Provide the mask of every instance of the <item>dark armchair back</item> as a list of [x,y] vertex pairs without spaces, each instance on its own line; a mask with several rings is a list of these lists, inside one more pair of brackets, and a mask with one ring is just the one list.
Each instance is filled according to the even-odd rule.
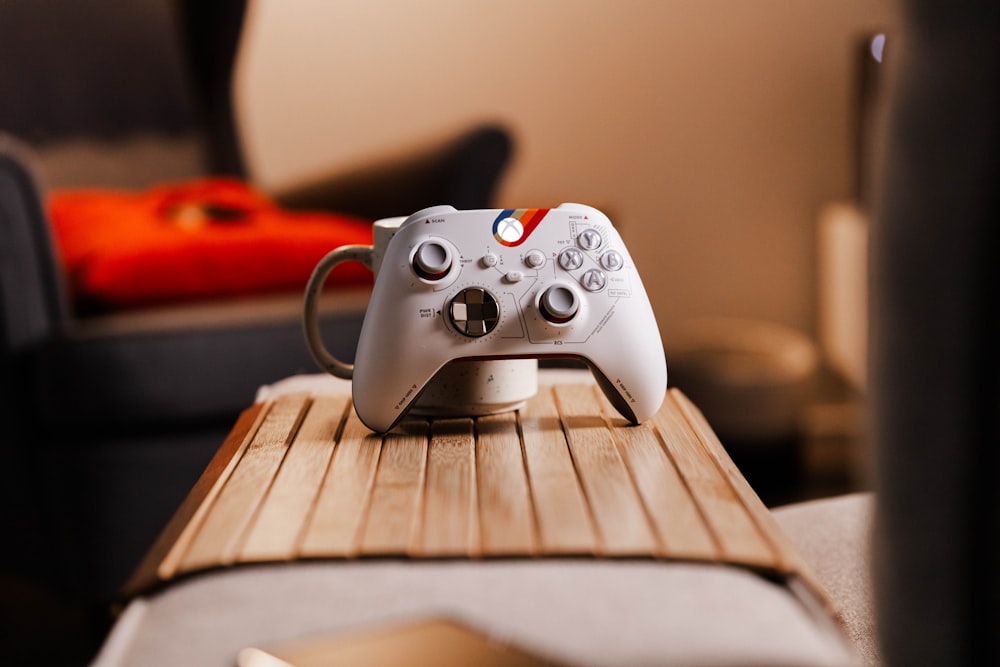
[[60,268],[56,258],[33,176],[26,167],[30,162],[26,150],[11,137],[0,134],[0,360],[11,360],[16,354],[47,338],[67,315]]
[[80,137],[114,141],[144,132],[175,137],[196,132],[204,145],[207,171],[243,175],[243,165],[236,136],[230,91],[231,76],[245,11],[245,0],[44,0],[8,0],[0,4],[0,116],[0,129],[39,147]]
[[231,95],[231,74],[245,12],[245,0],[44,0],[8,0],[0,3],[0,162],[0,350],[9,364],[8,353],[46,338],[67,316],[62,277],[39,198],[45,186],[32,171],[33,156],[54,145],[81,139],[114,143],[138,135],[159,135],[169,142],[193,135],[202,146],[203,167],[207,172],[242,175],[244,170],[235,128]]

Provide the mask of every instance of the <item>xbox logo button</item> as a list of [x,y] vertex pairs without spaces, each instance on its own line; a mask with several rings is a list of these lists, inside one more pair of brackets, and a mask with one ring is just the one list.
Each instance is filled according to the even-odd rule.
[[551,209],[540,208],[530,209],[503,209],[496,215],[491,227],[492,234],[498,243],[506,247],[512,247],[520,245],[529,237],[547,215]]
[[495,229],[495,234],[497,239],[508,244],[513,244],[520,240],[524,233],[524,228],[520,221],[512,217],[507,217],[497,222]]

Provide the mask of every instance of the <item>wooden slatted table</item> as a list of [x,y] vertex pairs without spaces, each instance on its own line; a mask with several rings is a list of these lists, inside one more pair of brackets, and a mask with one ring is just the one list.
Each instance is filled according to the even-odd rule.
[[407,419],[386,436],[374,434],[359,421],[346,395],[296,393],[255,405],[244,412],[210,464],[127,585],[123,594],[129,598],[187,574],[238,564],[302,559],[385,557],[428,558],[552,557],[633,558],[718,562],[748,567],[780,580],[800,582],[831,610],[827,599],[770,514],[732,462],[698,409],[680,392],[671,388],[658,415],[641,426],[627,425],[593,384],[546,385],[519,411],[471,419]]

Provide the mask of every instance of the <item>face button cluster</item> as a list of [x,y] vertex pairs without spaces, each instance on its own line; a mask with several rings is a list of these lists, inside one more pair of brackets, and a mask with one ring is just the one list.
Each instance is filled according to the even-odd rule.
[[[576,245],[563,249],[557,257],[557,263],[563,270],[572,271],[579,269],[583,266],[585,259],[584,251],[591,252],[598,250],[604,243],[603,235],[596,229],[588,228],[581,231],[576,239]],[[590,292],[599,292],[607,286],[608,280],[607,272],[614,272],[624,269],[624,257],[620,251],[612,249],[606,249],[598,258],[599,268],[592,268],[585,271],[579,279],[581,285]]]

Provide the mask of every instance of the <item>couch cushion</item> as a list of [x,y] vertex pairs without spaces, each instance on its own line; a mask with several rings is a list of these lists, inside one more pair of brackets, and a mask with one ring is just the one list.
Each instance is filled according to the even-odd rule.
[[[197,422],[232,422],[240,411],[252,402],[258,387],[294,374],[318,370],[307,349],[301,321],[302,295],[290,294],[98,316],[75,321],[30,356],[32,387],[39,413],[37,423],[54,430],[68,428],[80,433],[80,427],[101,426],[98,436],[109,435],[114,429],[154,423],[174,428]],[[321,329],[329,351],[348,362],[352,361],[369,293],[367,288],[333,290],[320,301]]]
[[[165,184],[138,192],[96,189],[54,191],[48,198],[48,207],[59,254],[77,307],[86,310],[112,310],[204,299],[251,295],[303,288],[314,266],[329,251],[344,244],[371,244],[371,223],[351,216],[317,212],[292,212],[283,210],[255,188],[235,179],[214,178]],[[346,264],[336,269],[329,281],[341,284],[371,282],[372,274],[358,264]]]
[[873,666],[881,664],[878,642],[871,576],[870,532],[875,503],[873,493],[858,493],[798,503],[774,509],[773,515],[804,560],[809,565],[839,611],[844,628],[866,665]]

